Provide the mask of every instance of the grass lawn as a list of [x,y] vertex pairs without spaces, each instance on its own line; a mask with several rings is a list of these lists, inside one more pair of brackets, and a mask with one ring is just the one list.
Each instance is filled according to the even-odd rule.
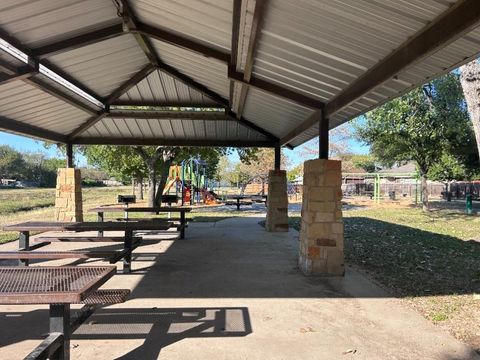
[[[27,221],[54,221],[54,213],[55,193],[55,189],[0,189],[0,230],[4,225]],[[86,188],[82,189],[84,213],[84,221],[97,221],[96,213],[89,213],[87,210],[94,207],[107,204],[116,204],[118,194],[127,194],[131,193],[131,188],[127,186],[123,187],[101,188]],[[216,222],[231,217],[245,216],[252,213],[245,211],[239,212],[235,210],[225,211],[219,212],[205,207],[197,209],[187,214],[187,218],[195,218],[195,222]],[[6,232],[0,231],[0,244],[18,239],[18,232]],[[116,218],[123,217],[122,213],[111,213],[105,215]],[[144,217],[146,214],[134,213],[129,217]],[[168,214],[162,214],[157,217],[166,218]]]
[[[0,230],[4,225],[27,221],[54,221],[55,189],[0,189]],[[113,188],[84,188],[82,191],[84,205],[84,209],[88,209],[92,207],[107,204],[115,203],[117,195],[123,193],[128,193],[132,190],[128,187],[117,187]],[[18,232],[6,232],[0,231],[0,243],[11,241],[18,239]],[[90,214],[85,212],[85,220],[96,220],[96,214]]]
[[[416,208],[394,207],[396,208],[368,208],[344,211],[345,235],[345,254],[347,263],[367,273],[394,294],[403,298],[429,319],[450,331],[453,335],[480,350],[480,299],[476,299],[474,293],[480,293],[480,216],[469,216],[458,210],[448,209],[438,209],[427,214]],[[299,229],[300,217],[295,217],[290,220],[294,228]]]

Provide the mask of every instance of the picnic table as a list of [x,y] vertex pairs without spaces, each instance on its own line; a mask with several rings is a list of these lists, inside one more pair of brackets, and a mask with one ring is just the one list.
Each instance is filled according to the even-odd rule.
[[[170,213],[175,213],[176,212],[180,214],[180,239],[184,239],[185,237],[186,218],[185,214],[193,209],[189,207],[176,207],[172,206],[158,207],[145,207],[113,206],[101,206],[88,210],[91,212],[97,213],[97,219],[99,223],[105,221],[104,214],[108,212],[124,212],[124,220],[129,221],[128,213],[154,213],[157,215],[160,213],[168,213],[170,218]],[[101,236],[101,231],[98,235]]]
[[115,274],[116,266],[80,266],[76,267],[0,267],[0,305],[50,304],[50,336],[25,359],[31,359],[46,358],[68,360],[70,353],[70,335],[85,319],[85,315],[70,320],[70,304],[88,304],[90,296],[94,296],[96,290]]
[[[43,232],[50,231],[57,231],[61,232],[68,231],[76,232],[93,231],[123,231],[124,235],[123,239],[124,245],[123,250],[116,255],[113,262],[123,259],[123,273],[129,273],[131,269],[131,262],[132,252],[137,244],[133,242],[133,231],[162,230],[169,230],[170,223],[160,222],[143,221],[133,222],[41,222],[31,221],[7,226],[2,229],[6,231],[17,231],[20,233],[19,240],[19,251],[29,252],[28,258],[45,258],[48,254],[32,252],[28,251],[41,247],[50,243],[48,241],[30,246],[30,232],[35,231]],[[22,261],[23,265],[28,265],[28,261],[25,256]],[[62,252],[58,252],[59,256],[62,257]],[[70,252],[74,255],[64,257],[72,257],[76,254]],[[23,259],[17,255],[17,258]]]
[[232,196],[228,196],[227,199],[231,199],[236,200],[236,206],[238,211],[240,210],[241,202],[241,200],[248,199],[246,198],[251,198],[251,197],[243,195],[230,195]]

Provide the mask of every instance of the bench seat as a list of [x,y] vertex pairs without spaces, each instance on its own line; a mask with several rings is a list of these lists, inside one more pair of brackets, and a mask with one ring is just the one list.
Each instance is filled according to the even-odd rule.
[[86,299],[81,302],[81,304],[90,305],[109,305],[121,303],[125,302],[130,293],[130,289],[102,289],[96,291],[89,295]]
[[49,260],[72,258],[82,259],[93,258],[100,258],[109,259],[111,263],[115,263],[126,254],[126,250],[96,250],[82,251],[78,250],[66,251],[35,251],[22,250],[18,251],[0,251],[0,259],[13,259],[17,260],[38,259],[51,259]]
[[[60,236],[40,236],[33,238],[34,242],[124,242],[125,238],[122,236],[94,236],[86,237],[64,236]],[[139,241],[143,238],[139,237],[133,237],[131,241],[135,242]]]

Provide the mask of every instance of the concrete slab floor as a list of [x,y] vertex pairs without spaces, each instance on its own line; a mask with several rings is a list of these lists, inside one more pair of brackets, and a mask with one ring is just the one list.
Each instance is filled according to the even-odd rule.
[[[229,219],[215,223],[191,223],[185,240],[176,240],[174,234],[145,236],[151,240],[136,249],[132,268],[134,272],[128,275],[119,274],[106,283],[105,288],[132,288],[130,300],[125,303],[100,309],[77,330],[72,339],[72,359],[337,359],[480,359],[472,349],[456,340],[386,293],[363,276],[350,269],[344,278],[303,277],[297,268],[298,233],[292,230],[288,233],[267,233],[258,223],[262,216]],[[46,306],[0,306],[0,359],[21,359],[39,343],[48,329],[48,312]],[[51,244],[44,249],[65,249],[98,247],[103,244]],[[17,248],[15,242],[0,247],[4,250]],[[60,264],[66,261],[49,261],[40,264]],[[100,265],[102,261],[88,261]]]

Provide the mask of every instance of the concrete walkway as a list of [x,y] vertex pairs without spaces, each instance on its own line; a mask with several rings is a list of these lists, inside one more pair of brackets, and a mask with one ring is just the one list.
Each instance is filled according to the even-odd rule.
[[[72,359],[263,359],[443,359],[480,359],[471,349],[442,331],[374,285],[363,276],[349,269],[344,279],[328,278],[307,278],[300,274],[296,265],[298,234],[294,231],[278,234],[266,233],[258,223],[262,217],[250,217],[224,220],[216,223],[193,223],[188,227],[186,240],[176,240],[170,235],[149,236],[151,242],[136,249],[132,275],[118,274],[105,285],[111,288],[132,288],[132,295],[128,302],[98,310],[72,337]],[[0,306],[0,359],[20,359],[36,346],[48,329],[48,312],[45,306]],[[45,249],[73,249],[75,244],[54,244]],[[0,247],[4,250],[16,248],[15,242]],[[84,248],[85,244],[77,243],[75,248]]]

